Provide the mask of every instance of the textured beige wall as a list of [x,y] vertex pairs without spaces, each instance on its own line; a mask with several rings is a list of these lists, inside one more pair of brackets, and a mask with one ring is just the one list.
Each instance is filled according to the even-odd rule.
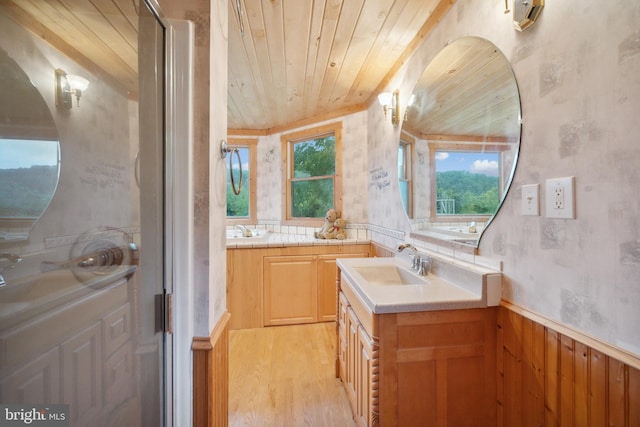
[[211,54],[209,76],[210,109],[209,144],[210,149],[208,157],[210,164],[209,205],[210,238],[209,247],[209,333],[226,310],[226,164],[220,157],[220,141],[227,138],[227,60],[228,28],[228,2],[224,0],[211,0],[210,50]]
[[342,125],[343,160],[342,164],[343,182],[343,209],[342,216],[352,223],[367,223],[367,202],[366,181],[367,156],[366,149],[367,133],[366,122],[367,116],[365,112],[359,112],[333,120],[322,122],[281,133],[258,137],[257,154],[258,158],[257,171],[258,180],[257,185],[257,217],[259,222],[279,223],[283,218],[282,185],[282,164],[281,135],[340,121]]
[[[524,123],[520,157],[513,184],[503,207],[483,237],[480,246],[480,256],[502,262],[505,279],[503,298],[640,355],[640,215],[638,191],[640,172],[640,4],[637,0],[594,1],[547,1],[538,22],[522,34],[513,30],[502,1],[466,0],[455,3],[434,32],[388,86],[409,94],[424,65],[449,41],[468,35],[484,37],[495,44],[511,62],[520,88]],[[547,178],[576,176],[577,219],[573,220],[547,219],[544,215],[544,183]],[[369,169],[392,170],[398,131],[382,123],[380,108],[369,108]],[[407,229],[400,206],[390,208],[388,199],[396,197],[397,187],[386,190],[370,190],[370,223],[394,229]],[[541,183],[541,217],[532,217],[520,215],[521,184]]]

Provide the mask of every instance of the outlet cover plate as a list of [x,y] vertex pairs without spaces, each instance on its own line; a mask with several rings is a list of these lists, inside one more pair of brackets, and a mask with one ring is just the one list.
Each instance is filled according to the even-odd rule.
[[546,217],[551,218],[575,219],[575,177],[571,176],[569,177],[546,179]]
[[521,210],[522,215],[539,216],[539,184],[531,184],[529,185],[522,185],[522,212]]

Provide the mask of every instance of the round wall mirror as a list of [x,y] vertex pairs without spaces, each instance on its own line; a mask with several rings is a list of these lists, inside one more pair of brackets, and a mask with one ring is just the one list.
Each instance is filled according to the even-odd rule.
[[509,187],[515,168],[519,150],[521,130],[521,114],[518,87],[510,64],[497,47],[487,40],[477,37],[464,37],[451,42],[441,50],[426,68],[410,96],[404,119],[398,152],[398,173],[402,204],[411,224],[411,237],[459,248],[477,248],[481,235],[500,207]]
[[60,151],[58,133],[50,111],[43,97],[22,69],[4,50],[0,49],[0,91],[3,95],[0,104],[0,184],[0,241],[28,240],[30,230],[47,208],[55,192],[58,183],[60,163]]

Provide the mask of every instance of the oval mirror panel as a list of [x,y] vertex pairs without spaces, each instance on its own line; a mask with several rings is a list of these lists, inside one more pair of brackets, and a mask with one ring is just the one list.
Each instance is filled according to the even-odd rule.
[[427,67],[417,83],[409,99],[402,129],[398,154],[398,175],[403,206],[411,223],[412,237],[432,241],[445,242],[450,246],[466,246],[477,248],[482,233],[497,212],[508,190],[515,168],[519,150],[521,130],[521,114],[518,87],[510,64],[497,47],[487,40],[477,37],[466,37],[453,41],[440,51]]
[[0,91],[3,95],[3,101],[0,105],[0,189],[0,241],[26,240],[29,236],[29,231],[47,208],[55,192],[58,183],[60,163],[60,151],[58,133],[50,111],[43,97],[21,68],[4,50],[0,49]]

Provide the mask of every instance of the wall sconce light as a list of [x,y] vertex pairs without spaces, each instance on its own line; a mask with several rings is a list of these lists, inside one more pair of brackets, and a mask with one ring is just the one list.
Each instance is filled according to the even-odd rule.
[[77,106],[79,106],[79,101],[83,91],[88,87],[89,81],[81,76],[68,74],[61,69],[56,69],[55,72],[56,85],[55,90],[56,106],[57,106],[67,109],[71,109],[73,105],[72,100],[72,95],[75,95],[77,99]]
[[513,7],[513,23],[516,30],[523,31],[533,24],[538,17],[544,6],[544,0],[514,0]]
[[399,119],[400,115],[399,108],[399,90],[396,89],[393,93],[387,92],[380,93],[378,96],[378,102],[382,105],[384,109],[385,119],[387,118],[387,112],[391,109],[391,123],[396,127],[399,123]]

